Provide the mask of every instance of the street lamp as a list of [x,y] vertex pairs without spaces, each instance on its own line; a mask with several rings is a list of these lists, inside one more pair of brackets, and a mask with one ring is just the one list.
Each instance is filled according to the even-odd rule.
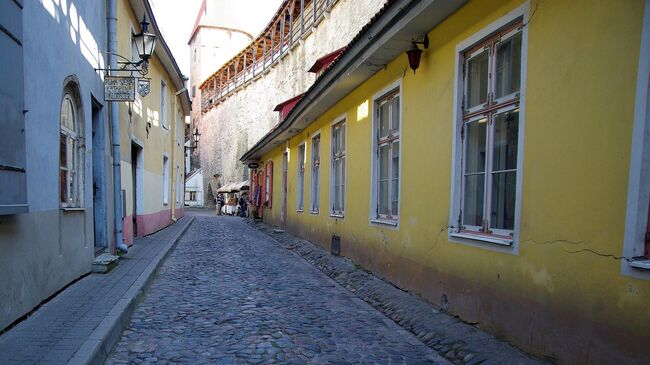
[[148,32],[148,26],[150,23],[146,21],[146,15],[147,14],[143,15],[143,19],[140,23],[141,27],[141,32],[137,34],[133,34],[134,42],[136,46],[137,52],[141,60],[135,64],[136,66],[141,64],[142,68],[138,71],[144,75],[148,72],[148,61],[153,54],[156,43],[156,36],[153,34]]
[[421,55],[423,51],[418,47],[418,44],[422,44],[425,49],[427,49],[429,45],[429,40],[427,35],[425,34],[422,41],[418,41],[414,40],[411,42],[412,44],[411,48],[406,52],[410,68],[415,72],[419,67]]
[[148,72],[148,61],[153,55],[156,43],[156,35],[148,32],[148,26],[150,23],[146,21],[146,13],[140,23],[141,27],[141,32],[137,34],[132,33],[133,41],[135,44],[140,61],[135,62],[112,51],[107,52],[116,56],[123,60],[117,62],[118,66],[117,68],[95,68],[96,71],[100,71],[121,72],[121,71],[132,72],[136,71],[145,76]]
[[190,146],[185,146],[185,150],[188,151],[186,150],[192,151],[198,147],[198,142],[199,144],[201,134],[199,133],[198,128],[195,128],[195,130],[193,134],[192,133],[192,138],[190,144]]

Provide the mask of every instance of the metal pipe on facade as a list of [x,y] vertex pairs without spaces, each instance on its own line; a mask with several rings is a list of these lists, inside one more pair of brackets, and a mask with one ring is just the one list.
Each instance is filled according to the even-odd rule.
[[[120,132],[119,111],[117,102],[109,102],[110,106],[109,111],[109,116],[111,124],[112,150],[113,165],[114,209],[115,243],[109,247],[112,254],[116,253],[116,248],[121,251],[127,252],[128,248],[123,242],[122,215],[121,180]],[[108,55],[110,68],[117,69],[117,41],[116,26],[117,0],[108,0],[108,16],[107,20],[108,28]]]

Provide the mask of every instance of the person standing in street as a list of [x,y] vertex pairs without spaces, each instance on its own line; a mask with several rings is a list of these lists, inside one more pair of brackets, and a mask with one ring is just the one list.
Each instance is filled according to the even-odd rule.
[[216,199],[216,203],[217,215],[221,215],[221,210],[224,204],[224,199],[222,194],[218,194]]
[[240,217],[245,218],[247,215],[247,195],[246,193],[242,193],[239,200],[239,207],[240,207],[239,211]]

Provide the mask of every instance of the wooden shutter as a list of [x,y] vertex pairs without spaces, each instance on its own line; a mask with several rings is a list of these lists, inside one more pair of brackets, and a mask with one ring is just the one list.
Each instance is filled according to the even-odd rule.
[[0,215],[28,212],[27,200],[25,148],[24,121],[23,109],[24,101],[22,30],[22,0],[19,1],[4,1],[0,3],[0,28],[4,31],[0,33],[0,78],[0,108],[3,112],[1,123],[0,146]]
[[269,178],[269,194],[268,207],[272,209],[273,191],[273,161],[269,161],[268,163],[268,167],[269,171],[268,170]]

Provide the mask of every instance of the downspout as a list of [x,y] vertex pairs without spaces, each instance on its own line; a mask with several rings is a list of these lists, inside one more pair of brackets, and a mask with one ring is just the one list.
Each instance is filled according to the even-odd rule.
[[[178,188],[177,184],[180,182],[184,184],[184,178],[182,182],[178,175],[185,172],[183,168],[182,172],[175,168],[176,173],[174,181],[174,199],[172,203],[172,214],[171,216],[172,222],[177,222],[178,218],[176,216],[175,210],[177,209],[176,204],[177,201],[180,201],[181,207],[183,207],[184,201],[184,195],[179,198],[177,195],[178,193]],[[178,130],[176,123],[180,122],[183,123],[182,118],[180,121],[176,120],[172,134],[173,137],[171,143],[172,162],[172,166],[174,166],[175,157],[174,148],[175,144],[179,137],[176,134]],[[185,86],[183,88],[174,94],[172,111],[175,119],[178,115],[178,99],[181,94],[187,90]],[[181,147],[183,154],[183,160],[184,158],[184,142]]]
[[[119,109],[117,102],[110,102],[110,117],[111,127],[113,168],[114,212],[115,244],[110,247],[111,253],[115,253],[116,249],[124,252],[128,252],[128,248],[123,241],[122,213],[121,184],[121,171],[120,138]],[[108,0],[108,15],[107,19],[108,27],[108,48],[109,66],[112,70],[117,68],[117,41],[116,28],[117,16],[116,18],[117,7],[116,0]]]
[[177,126],[176,125],[176,97],[174,97],[172,101],[172,107],[171,120],[174,121],[173,124],[169,123],[173,126],[171,133],[170,144],[171,148],[171,161],[172,175],[173,177],[171,186],[173,186],[173,198],[171,204],[171,220],[174,224],[177,220],[175,215],[177,195],[177,180],[178,182],[177,170],[175,167],[175,156],[174,145],[175,143]]

